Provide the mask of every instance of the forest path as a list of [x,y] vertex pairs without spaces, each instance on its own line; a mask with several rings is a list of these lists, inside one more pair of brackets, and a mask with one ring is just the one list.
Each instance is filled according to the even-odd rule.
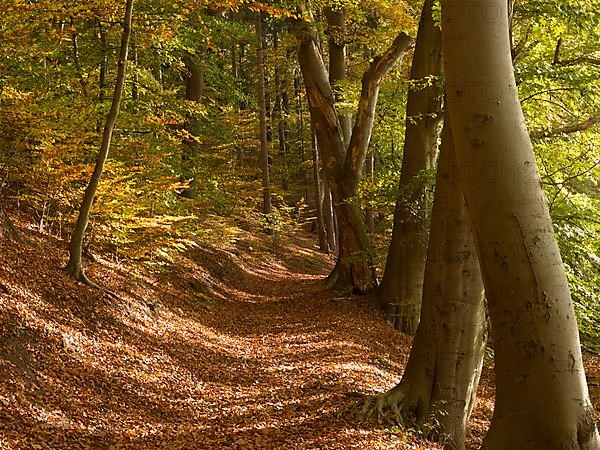
[[[374,421],[357,422],[348,411],[357,402],[347,392],[383,392],[397,383],[409,353],[410,339],[386,325],[379,314],[372,313],[365,298],[347,297],[327,289],[322,280],[333,262],[314,248],[314,237],[295,237],[285,240],[247,233],[233,242],[185,251],[156,273],[100,259],[89,265],[89,275],[124,295],[123,303],[72,281],[62,269],[67,260],[65,242],[29,231],[30,243],[17,245],[0,238],[0,445],[0,449],[90,448],[199,449],[395,449],[436,447]],[[493,372],[486,366],[471,422],[467,448],[478,448],[493,410]],[[600,418],[600,357],[585,355],[592,394]]]
[[228,246],[198,248],[182,254],[168,270],[152,275],[100,259],[90,266],[90,275],[124,294],[124,303],[74,283],[62,271],[66,256],[63,242],[32,233],[32,245],[18,250],[7,241],[0,241],[0,251],[5,257],[0,264],[0,448],[166,448],[239,449],[250,448],[281,449],[304,448],[409,448],[400,434],[387,431],[375,422],[356,422],[347,411],[357,400],[346,395],[350,391],[377,392],[393,386],[401,373],[410,340],[391,329],[366,307],[366,300],[343,297],[325,288],[323,279],[332,261],[315,250],[312,239],[302,237],[287,241],[249,235]]

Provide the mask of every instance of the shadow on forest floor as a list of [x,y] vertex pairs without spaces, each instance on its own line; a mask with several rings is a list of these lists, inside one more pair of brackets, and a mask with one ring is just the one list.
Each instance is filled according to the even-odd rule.
[[[391,329],[367,307],[365,299],[347,298],[325,288],[322,279],[333,262],[315,250],[312,239],[299,237],[287,242],[248,235],[234,243],[217,247],[204,246],[181,254],[168,269],[154,276],[129,266],[117,267],[101,260],[91,265],[89,274],[124,295],[123,303],[72,281],[62,270],[67,254],[64,242],[31,233],[32,244],[17,248],[8,241],[0,241],[0,424],[0,448],[285,448],[414,448],[418,443],[373,421],[356,422],[348,410],[357,402],[347,392],[381,392],[395,385],[409,353],[410,339]],[[478,444],[493,408],[489,368],[473,423],[471,446]]]

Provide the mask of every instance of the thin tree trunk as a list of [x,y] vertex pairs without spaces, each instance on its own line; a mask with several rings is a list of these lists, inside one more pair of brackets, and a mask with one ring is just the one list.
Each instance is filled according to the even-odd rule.
[[71,38],[73,58],[73,60],[81,86],[82,90],[82,94],[85,98],[87,95],[87,86],[83,76],[79,52],[79,39],[77,31],[75,27],[75,23],[73,18],[71,18],[70,23],[73,30]]
[[322,197],[321,190],[322,190],[320,178],[319,157],[317,138],[313,128],[311,130],[312,158],[313,181],[315,192],[315,204],[319,245],[320,250],[328,253],[329,249],[324,223]]
[[337,253],[337,237],[334,214],[331,191],[329,188],[327,181],[327,177],[323,175],[323,190],[324,194],[323,207],[323,212],[324,220],[328,243],[330,250]]
[[[188,182],[188,185],[181,194],[184,198],[195,199],[198,195],[198,181],[195,176],[195,166],[200,149],[199,143],[196,138],[200,136],[201,132],[201,122],[193,111],[186,119],[185,128],[191,137],[185,139],[183,143],[182,156],[182,181]],[[203,71],[200,60],[196,55],[189,54],[185,59],[186,72],[185,79],[185,99],[196,104],[200,104],[203,98],[205,88]]]
[[258,41],[257,46],[257,71],[258,78],[257,82],[260,128],[261,164],[263,187],[263,203],[262,212],[268,215],[271,211],[270,177],[269,170],[269,160],[267,136],[266,106],[265,103],[265,86],[264,59],[263,42],[262,21],[261,12],[257,12],[256,27],[256,33]]
[[304,197],[307,201],[309,196],[308,187],[308,180],[303,164],[305,160],[305,151],[304,128],[304,116],[301,88],[301,74],[297,72],[294,81],[294,85],[296,101],[297,123],[298,141],[300,149],[300,153],[304,193]]
[[[326,8],[327,27],[329,54],[329,81],[334,91],[336,103],[343,101],[343,97],[340,84],[346,79],[346,46],[345,42],[346,16],[345,8],[340,7],[339,9],[333,8]],[[351,136],[352,128],[351,113],[339,113],[339,118],[342,128],[345,143],[348,145]]]
[[[100,22],[98,24],[99,30],[101,53],[101,57],[99,75],[99,101],[102,106],[105,100],[106,96],[106,79],[108,68],[108,55],[107,32]],[[102,122],[101,115],[99,115],[96,124],[96,132],[101,132],[101,124]]]
[[[368,233],[372,235],[375,231],[374,220],[374,216],[373,209],[370,203],[365,207],[365,222],[367,229]],[[366,176],[371,184],[374,180],[374,156],[372,151],[367,155],[366,162]]]
[[132,86],[131,90],[132,100],[135,101],[139,100],[139,91],[138,86],[139,82],[138,71],[138,54],[137,45],[135,41],[133,41],[132,46],[132,60],[133,66]]
[[[276,112],[278,127],[278,139],[279,153],[282,158],[283,173],[282,176],[282,186],[284,190],[287,190],[289,186],[288,179],[288,154],[286,136],[286,115],[284,105],[283,93],[285,89],[285,83],[282,71],[281,64],[277,63],[275,66],[275,78],[276,100]],[[276,52],[279,48],[279,41],[277,29],[275,27],[273,35],[274,48]]]
[[111,108],[107,116],[100,149],[91,179],[86,189],[76,224],[71,236],[69,261],[66,268],[69,274],[79,281],[106,292],[110,292],[90,281],[86,276],[83,269],[82,261],[83,239],[89,220],[90,213],[108,155],[115,123],[119,113],[124,87],[128,54],[128,47],[130,38],[133,8],[133,0],[127,0],[121,42],[117,75]]
[[[437,144],[442,95],[439,80],[435,79],[432,84],[411,89],[408,94],[405,139],[400,184],[400,196],[397,201],[395,211],[392,238],[388,252],[384,274],[378,292],[377,300],[382,308],[386,309],[386,320],[400,330],[414,335],[419,319],[427,244],[426,217],[427,208],[425,184],[415,178],[423,171],[431,168]],[[432,11],[434,0],[425,0],[421,15],[410,76],[412,81],[419,83],[426,83],[429,77],[441,77],[441,32],[434,22]]]
[[575,314],[565,273],[522,110],[519,102],[512,64],[508,28],[507,2],[484,0],[474,6],[466,0],[451,3],[447,0],[442,0],[442,37],[449,112],[457,151],[457,166],[469,171],[461,180],[473,224],[487,297],[494,348],[496,383],[495,410],[483,447],[487,450],[575,449],[598,450],[600,446],[594,411],[588,393]]
[[455,449],[464,449],[466,424],[472,410],[481,371],[486,338],[486,326],[483,287],[474,241],[463,195],[460,189],[450,126],[445,122],[432,215],[431,235],[428,248],[420,323],[417,329],[409,359],[401,381],[396,387],[372,401],[366,401],[363,414],[389,409],[395,412],[400,423],[406,418],[413,420],[426,434],[444,443],[444,448]]
[[205,88],[203,71],[199,60],[197,57],[190,55],[186,61],[186,67],[187,73],[185,78],[186,84],[186,89],[185,96],[186,100],[193,101],[199,103],[201,102],[204,95],[204,90]]

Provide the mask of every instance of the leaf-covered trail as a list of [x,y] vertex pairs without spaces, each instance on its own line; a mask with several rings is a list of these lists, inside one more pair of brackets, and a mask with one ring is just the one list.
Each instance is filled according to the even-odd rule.
[[[313,240],[301,238],[288,242],[245,234],[232,244],[194,249],[179,256],[172,267],[152,274],[100,260],[91,266],[90,275],[124,294],[123,303],[72,282],[61,269],[66,261],[65,243],[31,233],[32,244],[17,249],[12,243],[0,240],[0,384],[0,448],[198,448],[202,449],[385,448],[419,448],[419,443],[374,421],[356,422],[347,410],[357,402],[348,392],[380,392],[393,386],[400,376],[409,351],[410,339],[387,326],[378,315],[369,310],[365,299],[347,298],[325,289],[322,279],[332,262],[314,250]],[[491,413],[493,390],[488,369],[476,412],[470,446],[479,442]]]
[[290,245],[248,236],[233,245],[189,251],[176,262],[178,268],[151,276],[101,260],[93,264],[89,274],[123,293],[126,302],[120,302],[72,282],[61,269],[66,258],[64,243],[31,233],[33,244],[17,250],[10,242],[1,241],[0,296],[0,448],[398,448],[403,438],[371,423],[356,423],[346,411],[357,399],[345,395],[351,391],[375,391],[391,386],[400,372],[403,357],[397,348],[407,348],[409,340],[391,330],[356,300],[340,297],[326,290],[321,279],[332,262],[314,251],[308,239]]

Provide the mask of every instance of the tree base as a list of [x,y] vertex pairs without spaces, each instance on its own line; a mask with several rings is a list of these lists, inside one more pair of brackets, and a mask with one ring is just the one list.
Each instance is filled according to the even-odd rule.
[[[355,417],[359,420],[363,420],[369,418],[374,418],[383,419],[388,418],[388,422],[397,424],[399,426],[404,427],[403,409],[405,404],[404,401],[407,393],[406,384],[401,383],[392,389],[384,393],[374,396],[364,396],[357,406],[357,410]],[[391,419],[389,413],[393,413]]]
[[70,275],[77,281],[92,288],[100,291],[119,301],[124,301],[123,298],[114,292],[92,281],[87,277],[82,268],[81,264],[73,263],[71,259],[65,268],[65,269],[69,275]]

